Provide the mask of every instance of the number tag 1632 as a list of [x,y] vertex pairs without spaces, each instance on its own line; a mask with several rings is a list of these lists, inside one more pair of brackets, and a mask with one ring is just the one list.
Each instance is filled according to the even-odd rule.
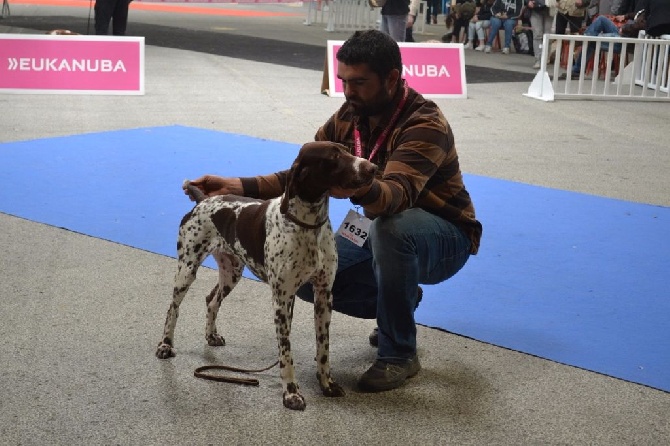
[[369,229],[371,224],[371,220],[364,216],[353,210],[349,210],[345,218],[337,232],[340,235],[358,246],[363,246],[369,235]]

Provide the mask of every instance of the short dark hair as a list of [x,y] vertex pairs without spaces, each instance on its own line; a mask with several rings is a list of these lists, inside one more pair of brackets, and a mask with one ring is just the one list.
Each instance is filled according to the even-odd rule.
[[339,62],[349,65],[367,64],[371,70],[379,76],[382,80],[386,79],[393,69],[398,69],[402,76],[402,61],[399,47],[397,43],[387,34],[377,30],[366,30],[364,31],[357,31],[348,39],[344,43],[337,52],[336,57]]

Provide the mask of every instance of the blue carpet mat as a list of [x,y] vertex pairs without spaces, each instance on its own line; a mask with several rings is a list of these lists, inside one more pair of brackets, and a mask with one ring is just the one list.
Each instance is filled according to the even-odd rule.
[[[440,285],[425,287],[425,297],[416,314],[418,322],[489,343],[661,389],[670,392],[670,352],[666,346],[670,329],[670,303],[667,298],[668,255],[670,251],[670,209],[609,199],[466,174],[466,182],[484,226],[482,249],[456,277]],[[6,184],[0,191],[0,211],[9,214],[168,256],[174,256],[177,228],[181,218],[193,205],[181,192],[181,181],[207,173],[241,176],[269,173],[289,167],[298,150],[297,145],[180,126],[128,130],[0,144],[0,174]],[[331,217],[336,228],[350,206],[346,200],[331,200]]]

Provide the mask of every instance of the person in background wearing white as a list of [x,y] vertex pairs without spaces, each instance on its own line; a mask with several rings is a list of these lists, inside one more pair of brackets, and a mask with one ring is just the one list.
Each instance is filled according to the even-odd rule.
[[543,39],[543,35],[546,33],[550,33],[556,11],[556,8],[550,8],[547,4],[546,0],[525,0],[525,5],[530,11],[530,20],[533,36],[533,47],[535,62],[532,68],[539,69],[541,64],[541,47]]
[[415,42],[413,35],[413,26],[416,21],[417,16],[419,11],[419,4],[420,0],[410,0],[409,13],[407,18],[406,31],[405,42]]

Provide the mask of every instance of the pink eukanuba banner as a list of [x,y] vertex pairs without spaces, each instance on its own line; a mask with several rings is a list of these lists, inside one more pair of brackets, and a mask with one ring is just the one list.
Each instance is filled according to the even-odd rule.
[[144,37],[79,36],[0,34],[0,93],[41,93],[139,95],[144,94]]
[[[135,0],[135,1],[147,3],[187,3],[191,4],[204,3],[226,3],[249,4],[274,3],[296,3],[296,0]],[[315,1],[317,0],[310,0]]]
[[[403,66],[403,77],[411,87],[426,97],[433,98],[467,98],[467,88],[465,70],[463,44],[427,43],[399,43]],[[327,57],[328,61],[329,95],[335,97],[344,97],[341,79],[337,79],[337,63],[336,54],[344,41],[328,41]]]

